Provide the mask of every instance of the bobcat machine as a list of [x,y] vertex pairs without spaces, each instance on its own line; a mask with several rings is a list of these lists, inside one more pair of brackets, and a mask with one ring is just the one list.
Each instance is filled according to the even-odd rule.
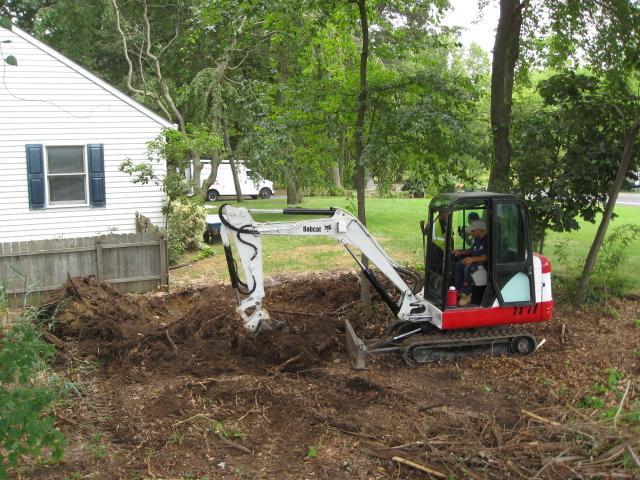
[[[527,207],[521,200],[511,195],[486,192],[442,193],[430,202],[427,223],[421,222],[425,255],[425,276],[397,264],[389,257],[358,219],[348,212],[339,208],[319,209],[290,208],[281,210],[236,208],[228,204],[220,206],[221,234],[231,280],[239,305],[238,310],[246,329],[253,334],[280,327],[283,323],[271,320],[263,305],[264,291],[262,236],[270,235],[285,236],[332,237],[344,246],[397,319],[386,327],[385,337],[363,341],[358,337],[349,321],[344,321],[347,346],[354,369],[365,369],[365,359],[371,354],[399,353],[409,365],[426,362],[453,359],[472,354],[500,355],[504,354],[529,355],[537,349],[536,339],[523,328],[523,324],[546,321],[552,317],[551,266],[545,257],[532,251]],[[454,257],[448,254],[451,250],[470,248],[467,226],[470,218],[481,219],[486,223],[489,249],[487,265],[473,272],[473,290],[470,305],[458,306],[448,290],[453,284]],[[295,215],[297,220],[287,222],[256,222],[251,213]],[[231,238],[241,262],[244,280],[240,278],[231,247]],[[377,268],[375,272],[363,264],[355,248]],[[436,222],[446,218],[438,230],[438,238],[434,239]],[[386,277],[384,285],[378,277]],[[384,286],[391,284],[391,292]]]

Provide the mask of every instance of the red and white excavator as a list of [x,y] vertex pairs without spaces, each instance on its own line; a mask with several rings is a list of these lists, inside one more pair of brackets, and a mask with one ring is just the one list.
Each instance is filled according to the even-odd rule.
[[[344,322],[347,345],[354,368],[364,368],[366,356],[374,354],[399,353],[410,366],[417,363],[451,359],[470,354],[531,354],[538,348],[535,338],[523,328],[523,324],[546,321],[552,317],[551,266],[545,257],[532,251],[527,205],[515,196],[488,192],[442,193],[430,202],[427,224],[421,223],[426,248],[424,276],[401,266],[391,260],[363,225],[350,213],[341,209],[255,209],[237,208],[227,204],[220,206],[221,234],[232,284],[238,300],[240,314],[247,330],[254,334],[278,327],[280,323],[272,320],[263,305],[264,285],[261,237],[265,235],[331,237],[341,243],[352,256],[383,300],[398,319],[387,327],[385,337],[363,341],[358,337],[349,322]],[[449,291],[453,283],[454,257],[447,252],[471,247],[467,229],[470,218],[482,220],[487,230],[488,261],[472,273],[473,284],[471,303],[459,307]],[[289,222],[256,222],[251,213],[262,214],[306,215],[315,217]],[[244,281],[239,276],[231,245],[231,238],[241,263]],[[354,247],[377,268],[375,272],[362,264]],[[385,277],[398,291],[388,291],[379,280],[379,276]],[[404,281],[407,276],[413,279],[413,289]],[[434,238],[436,222],[440,222],[438,238]]]

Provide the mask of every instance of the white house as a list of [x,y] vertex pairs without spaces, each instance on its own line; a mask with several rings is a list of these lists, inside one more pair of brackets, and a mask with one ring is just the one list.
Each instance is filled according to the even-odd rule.
[[[16,27],[11,30],[0,28],[0,242],[90,236],[112,232],[121,233],[135,233],[135,211],[140,212],[158,226],[163,226],[162,206],[164,195],[160,188],[152,183],[145,185],[133,184],[129,175],[118,171],[119,166],[127,157],[137,162],[146,160],[147,143],[158,135],[164,127],[172,127],[170,123],[65,57]],[[155,165],[155,171],[161,177],[166,171],[166,165]],[[17,60],[17,65],[7,64],[6,59],[12,56]]]

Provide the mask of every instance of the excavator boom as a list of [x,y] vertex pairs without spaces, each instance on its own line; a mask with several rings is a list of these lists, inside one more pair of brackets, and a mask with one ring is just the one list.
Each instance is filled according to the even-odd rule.
[[[420,323],[427,322],[438,328],[441,324],[441,311],[423,298],[419,293],[414,293],[397,271],[405,269],[389,258],[382,248],[357,218],[345,210],[339,209],[304,209],[298,208],[277,210],[237,208],[227,204],[220,207],[219,214],[222,223],[221,234],[233,286],[238,294],[239,310],[246,329],[253,333],[273,327],[269,314],[261,302],[265,296],[261,237],[267,235],[285,236],[328,237],[333,238],[345,247],[362,269],[389,307],[401,321]],[[397,303],[380,284],[371,271],[360,262],[352,247],[356,248],[400,291],[400,299]],[[326,218],[314,218],[289,222],[273,222],[259,223],[254,220],[251,213],[264,214],[303,215],[323,216]],[[231,239],[234,243],[242,266],[245,281],[240,280],[237,270],[237,266],[231,250]]]

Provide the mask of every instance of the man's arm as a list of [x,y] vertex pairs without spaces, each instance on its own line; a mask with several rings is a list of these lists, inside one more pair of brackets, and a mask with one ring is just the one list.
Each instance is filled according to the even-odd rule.
[[477,263],[485,263],[489,260],[487,255],[482,255],[480,256],[469,256],[463,259],[463,261],[462,261],[464,265],[469,265]]

